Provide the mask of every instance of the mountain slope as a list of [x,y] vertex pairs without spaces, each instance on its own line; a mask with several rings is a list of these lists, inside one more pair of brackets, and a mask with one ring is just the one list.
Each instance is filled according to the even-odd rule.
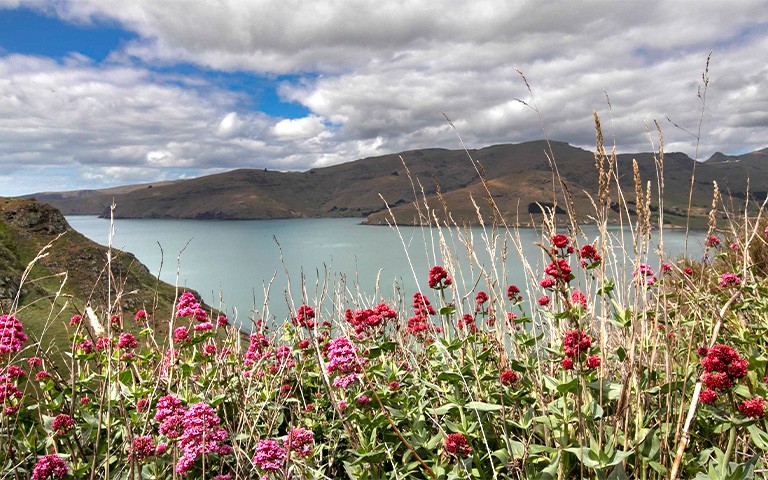
[[[554,174],[549,159],[555,158],[559,177],[572,193],[577,211],[586,216],[593,211],[588,194],[596,194],[597,180],[593,153],[561,142],[534,141],[518,144],[497,145],[475,150],[424,149],[362,159],[338,165],[301,172],[283,172],[243,169],[172,183],[126,187],[122,190],[77,192],[80,209],[67,193],[36,193],[35,198],[64,208],[70,214],[106,214],[113,200],[117,203],[116,216],[126,218],[185,218],[250,219],[339,216],[368,217],[368,223],[383,223],[389,215],[383,197],[399,223],[412,223],[415,214],[414,199],[425,195],[431,206],[443,210],[436,193],[442,192],[444,202],[457,221],[477,222],[475,208],[470,200],[470,193],[486,216],[490,212],[483,200],[487,196],[479,175],[486,177],[494,200],[508,222],[526,223],[530,212],[540,211],[537,204],[552,203]],[[692,209],[693,216],[705,215],[711,202],[712,180],[717,180],[722,191],[730,192],[734,198],[747,198],[747,177],[758,195],[761,186],[768,185],[768,150],[735,157],[717,155],[709,161],[697,164]],[[693,160],[683,153],[667,153],[664,160],[665,208],[674,224],[687,208]],[[637,161],[643,185],[650,180],[655,189],[657,175],[653,153],[622,154],[617,157],[617,174],[629,208],[634,202],[633,160]],[[556,180],[554,192],[561,191],[560,184]],[[477,171],[468,156],[477,161]],[[558,203],[565,200],[559,194]]]

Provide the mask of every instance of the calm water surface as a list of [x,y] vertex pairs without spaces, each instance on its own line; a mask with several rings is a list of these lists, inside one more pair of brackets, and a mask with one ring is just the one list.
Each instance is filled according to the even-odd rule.
[[[241,324],[247,324],[249,319],[270,315],[282,320],[289,312],[286,296],[289,291],[297,303],[302,299],[302,275],[309,299],[313,299],[317,288],[326,280],[336,284],[345,284],[348,295],[358,296],[368,302],[392,298],[397,290],[407,298],[418,289],[411,264],[422,289],[426,289],[427,272],[433,264],[447,264],[439,256],[437,230],[414,227],[400,227],[400,233],[389,227],[360,225],[360,219],[300,219],[244,221],[121,219],[115,221],[114,247],[131,252],[155,274],[170,283],[177,283],[197,290],[211,305],[220,305]],[[452,275],[470,291],[480,275],[477,265],[491,266],[482,238],[482,229],[474,228],[469,231],[473,237],[477,258],[471,261],[456,234],[445,239],[459,260]],[[73,228],[100,244],[108,244],[110,220],[89,216],[71,216],[66,218]],[[537,231],[524,229],[520,233],[524,253],[534,267],[541,266],[541,250],[532,244],[540,240]],[[518,253],[511,248],[505,266],[506,283],[526,284]],[[683,251],[684,235],[676,231],[664,231],[664,246],[668,255],[675,256]],[[268,311],[264,311],[265,291],[271,280]],[[700,248],[698,234],[693,234],[689,247]],[[585,231],[591,241],[597,234],[595,229]],[[617,236],[622,232],[617,229],[611,232]],[[482,281],[478,289],[487,288]],[[494,264],[501,270],[501,261]]]

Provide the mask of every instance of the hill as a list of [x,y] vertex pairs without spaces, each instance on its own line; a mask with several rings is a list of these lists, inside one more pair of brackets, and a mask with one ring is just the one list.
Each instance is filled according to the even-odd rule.
[[[475,199],[485,217],[492,214],[479,173],[485,175],[492,197],[508,223],[526,224],[540,209],[539,204],[553,204],[553,175],[548,157],[549,147],[544,140],[518,144],[506,144],[471,150],[422,149],[362,159],[338,165],[301,172],[282,172],[253,169],[243,169],[171,183],[136,185],[116,189],[34,194],[35,198],[59,207],[66,214],[106,214],[113,200],[118,206],[116,216],[123,218],[254,219],[309,217],[365,217],[368,224],[384,223],[391,216],[379,194],[387,200],[398,223],[408,224],[416,222],[415,194],[421,201],[421,190],[432,208],[439,212],[444,211],[437,192],[454,218],[460,222],[476,223],[476,214],[469,195]],[[738,156],[718,154],[696,166],[692,214],[700,223],[711,205],[712,181],[717,180],[722,191],[742,200],[749,195],[761,199],[761,187],[748,193],[747,178],[756,186],[768,185],[768,150]],[[590,197],[597,191],[597,177],[593,153],[561,142],[550,142],[561,178],[572,194],[576,211],[585,214],[593,211]],[[665,210],[667,220],[675,225],[684,222],[694,160],[682,153],[666,153],[664,162]],[[653,153],[619,154],[616,166],[620,185],[625,192],[634,192],[632,161],[637,160],[643,183],[650,180],[655,187],[657,177]],[[634,195],[626,199],[626,208],[633,211]],[[479,164],[479,172],[471,165],[468,154]],[[413,188],[409,175],[420,184]],[[564,204],[563,195],[558,195],[557,203]],[[653,192],[654,204],[658,193]]]
[[[112,249],[111,290],[106,265],[108,249],[91,241],[71,228],[60,211],[46,204],[30,200],[0,198],[0,314],[12,313],[23,322],[26,333],[39,342],[43,350],[52,353],[69,350],[67,323],[72,315],[83,314],[87,305],[104,319],[107,311],[123,317],[126,329],[137,329],[133,317],[136,311],[143,309],[154,314],[160,328],[171,318],[176,292],[175,287],[159,280],[130,253]],[[26,279],[21,279],[29,263],[34,263]],[[47,245],[51,245],[42,257],[35,259]]]

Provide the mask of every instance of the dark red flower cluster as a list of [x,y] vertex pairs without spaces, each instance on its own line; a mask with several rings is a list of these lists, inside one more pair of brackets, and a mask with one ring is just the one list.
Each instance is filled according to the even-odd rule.
[[587,299],[584,293],[578,290],[574,290],[571,295],[571,299],[574,305],[580,306],[586,309],[587,307]]
[[706,246],[709,248],[715,248],[719,247],[721,243],[718,237],[713,235],[713,236],[708,237],[705,242]]
[[53,420],[51,426],[52,431],[55,435],[62,436],[67,434],[73,430],[75,426],[75,422],[69,415],[65,414],[58,414]]
[[594,369],[600,366],[601,364],[601,358],[597,355],[592,355],[587,357],[585,361],[585,365],[587,369]]
[[133,439],[129,454],[129,459],[134,459],[140,462],[145,460],[155,455],[155,451],[156,447],[153,439],[150,435],[144,436],[140,436],[136,435]]
[[580,356],[580,354],[587,351],[591,347],[592,339],[588,334],[578,330],[572,330],[565,333],[563,344],[563,350],[566,356],[573,358]]
[[760,397],[755,397],[751,399],[743,401],[738,405],[739,412],[748,417],[753,418],[763,418],[765,415],[765,400]]
[[523,300],[522,295],[520,295],[520,291],[518,287],[515,285],[509,285],[507,291],[507,295],[510,301],[515,302],[519,302]]
[[465,314],[459,319],[458,326],[461,330],[465,328],[468,329],[470,333],[477,333],[478,330],[476,325],[475,318],[472,314]]
[[706,354],[701,359],[701,364],[705,371],[701,378],[702,381],[708,388],[721,391],[732,387],[738,379],[743,378],[747,373],[749,362],[738,354],[732,347],[720,344],[706,350]]
[[705,404],[713,404],[717,399],[717,392],[709,388],[705,388],[707,389],[702,390],[699,397],[700,401]]
[[502,385],[507,386],[515,384],[519,381],[520,377],[517,373],[511,370],[506,370],[500,373],[500,381]]
[[65,460],[54,454],[50,454],[40,458],[33,469],[31,477],[32,480],[44,480],[55,477],[59,478],[63,478],[67,476],[69,472],[69,468]]
[[569,239],[566,235],[562,234],[556,234],[551,237],[551,241],[553,246],[559,249],[563,249],[567,248],[569,243]]
[[314,310],[310,307],[306,305],[302,305],[298,310],[296,316],[292,320],[294,325],[309,328],[313,328],[315,325],[314,317],[315,319],[315,314]]
[[549,296],[545,295],[543,295],[537,300],[540,306],[546,306],[550,303],[550,299]]
[[395,319],[398,313],[385,303],[381,302],[372,309],[363,309],[353,313],[351,309],[346,310],[345,315],[347,322],[353,325],[355,333],[359,335],[365,331],[373,331],[383,324],[386,319]]
[[445,441],[445,445],[446,451],[452,454],[459,456],[467,456],[471,453],[472,449],[468,444],[467,440],[462,434],[458,433],[453,433],[448,435]]
[[600,255],[598,254],[595,246],[591,244],[586,244],[581,247],[579,254],[581,261],[581,266],[584,268],[590,267],[600,263],[602,259]]
[[435,266],[430,269],[428,279],[428,283],[429,287],[435,289],[439,290],[443,289],[452,284],[452,279],[448,276],[448,272],[444,268],[440,266]]
[[541,280],[540,285],[542,288],[547,289],[554,287],[555,283],[554,279],[550,277],[546,277]]
[[564,259],[558,259],[554,262],[551,262],[545,269],[545,273],[550,276],[557,281],[565,283],[569,282],[571,279],[571,269],[569,263]]
[[246,366],[251,366],[256,362],[270,355],[268,348],[270,344],[268,339],[261,333],[258,333],[250,335],[250,342],[249,347],[244,356],[244,362]]

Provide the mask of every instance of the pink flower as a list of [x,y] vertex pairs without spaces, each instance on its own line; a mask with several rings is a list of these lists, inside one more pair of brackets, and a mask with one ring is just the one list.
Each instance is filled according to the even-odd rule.
[[748,417],[753,418],[763,418],[765,415],[765,402],[763,398],[759,397],[755,397],[751,399],[743,401],[738,405],[739,412]]
[[23,396],[22,392],[14,383],[0,383],[0,404],[3,408],[3,413],[9,415],[17,412],[21,406],[20,400]]
[[42,365],[42,360],[38,357],[31,357],[27,359],[27,362],[30,367],[31,368],[36,367]]
[[717,237],[713,235],[713,236],[708,237],[705,242],[705,245],[710,248],[714,248],[719,247],[720,243],[721,243],[718,237]]
[[36,381],[40,382],[51,378],[51,375],[46,371],[41,371],[37,372],[35,377]]
[[561,258],[553,262],[548,265],[545,269],[545,273],[553,278],[557,281],[565,283],[570,282],[571,278],[571,270],[570,266],[566,260]]
[[356,405],[362,406],[367,404],[371,402],[371,398],[364,394],[360,394],[354,401],[358,404]]
[[137,322],[141,322],[145,321],[148,317],[147,313],[145,310],[141,309],[136,312],[135,317],[135,321]]
[[219,315],[217,319],[217,328],[225,327],[229,325],[229,322],[227,317],[223,315]]
[[562,249],[567,247],[569,242],[569,238],[566,235],[562,234],[556,234],[551,237],[551,241],[553,245],[557,248]]
[[191,338],[188,331],[186,327],[180,326],[174,330],[174,341],[177,343],[185,343],[191,341]]
[[479,292],[478,292],[475,299],[475,303],[479,306],[487,302],[489,298],[488,296],[485,292],[481,291]]
[[572,359],[573,358],[567,357],[561,361],[561,365],[562,369],[567,370],[569,370],[573,369],[574,363]]
[[337,337],[331,341],[328,347],[327,354],[329,362],[326,368],[328,374],[340,373],[343,374],[360,373],[362,370],[357,350],[347,337]]
[[180,400],[176,397],[172,395],[167,395],[159,399],[156,406],[155,420],[161,423],[158,429],[159,433],[171,439],[179,438],[183,432],[183,421],[186,410],[182,405]]
[[683,270],[684,274],[687,276],[691,276],[693,275],[693,271],[692,268],[688,267],[685,267]]
[[510,301],[517,302],[522,301],[522,296],[519,296],[520,292],[519,288],[515,285],[509,285],[507,289],[507,294],[508,298]]
[[262,470],[276,472],[280,471],[287,454],[285,449],[282,448],[275,440],[260,440],[256,448],[256,453],[252,460],[254,465]]
[[396,381],[394,381],[389,383],[388,387],[390,391],[395,391],[399,390],[400,387],[400,383]]
[[82,316],[78,314],[71,317],[69,324],[70,327],[75,327],[81,324],[82,320]]
[[50,454],[40,458],[33,469],[31,477],[32,480],[46,480],[54,477],[63,478],[69,474],[69,468],[66,461],[54,454]]
[[542,295],[538,300],[538,304],[541,306],[546,306],[550,303],[550,299],[549,296],[545,295]]
[[592,338],[584,332],[577,330],[572,330],[565,333],[563,344],[563,350],[566,356],[571,358],[580,356],[580,354],[587,351],[591,346]]
[[136,410],[139,412],[144,412],[148,406],[149,402],[146,398],[142,398],[137,401],[136,406]]
[[24,344],[28,338],[24,332],[23,326],[20,321],[13,316],[9,315],[2,315],[0,318],[0,355],[4,355],[18,352],[22,349]]
[[214,326],[209,322],[205,322],[194,325],[193,329],[197,332],[202,331],[208,331],[213,330]]
[[430,269],[428,279],[428,284],[430,288],[437,289],[443,289],[447,286],[451,286],[452,280],[448,275],[448,272],[444,268],[440,266],[435,266]]
[[467,456],[471,453],[472,449],[468,444],[466,437],[460,433],[453,433],[449,434],[445,440],[445,447],[447,452],[454,455],[461,456]]
[[555,285],[555,282],[553,278],[549,277],[545,277],[545,278],[541,280],[540,285],[541,287],[546,289],[551,288]]
[[120,336],[117,345],[118,348],[135,348],[139,345],[133,334],[125,333]]
[[190,470],[199,457],[211,453],[220,453],[224,443],[228,438],[228,433],[220,424],[220,419],[215,413],[212,407],[203,401],[190,406],[184,413],[183,422],[183,432],[178,443],[182,452],[182,456],[177,463],[176,468],[177,473],[183,474]]
[[581,291],[577,290],[576,290],[572,292],[571,299],[574,304],[580,306],[584,308],[587,308],[587,299],[585,295]]
[[314,442],[313,436],[313,432],[304,428],[291,428],[284,441],[285,449],[288,451],[293,452],[300,457],[306,458],[312,455]]
[[731,273],[722,274],[719,280],[719,285],[722,287],[737,286],[741,284],[741,279],[737,274]]

